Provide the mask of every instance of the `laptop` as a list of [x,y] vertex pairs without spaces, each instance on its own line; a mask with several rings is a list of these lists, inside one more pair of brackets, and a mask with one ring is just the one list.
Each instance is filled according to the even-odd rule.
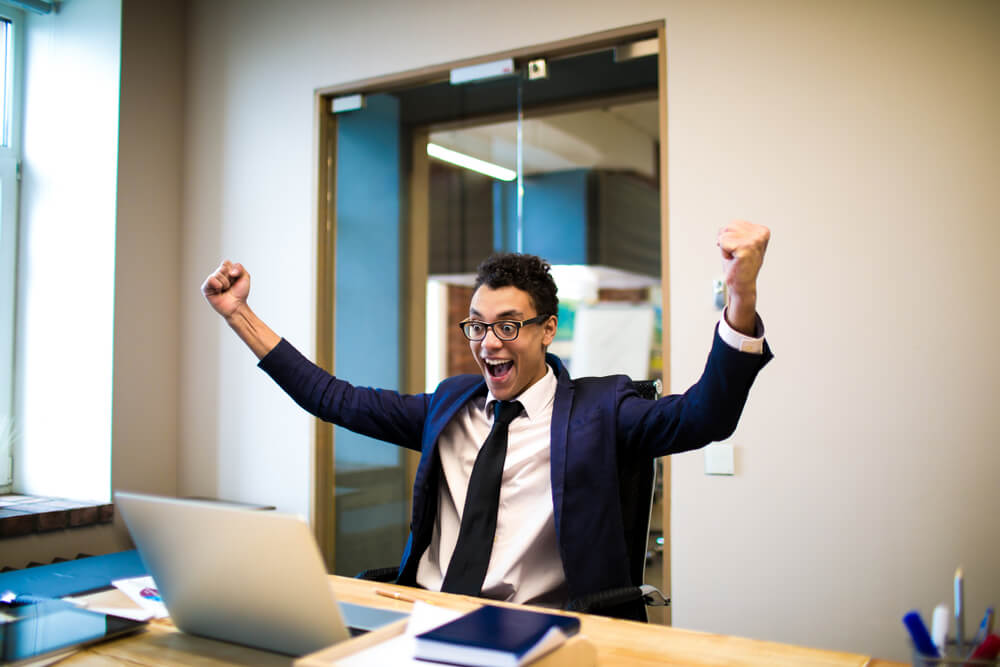
[[183,632],[295,656],[306,654],[344,640],[352,634],[349,627],[366,631],[408,616],[404,613],[337,602],[331,588],[321,556],[308,525],[298,517],[270,511],[253,510],[220,503],[120,492],[114,492],[115,500],[146,568],[155,581],[173,623]]

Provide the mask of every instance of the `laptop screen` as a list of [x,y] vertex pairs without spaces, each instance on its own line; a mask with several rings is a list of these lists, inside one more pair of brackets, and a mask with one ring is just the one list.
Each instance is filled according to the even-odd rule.
[[[156,584],[174,624],[185,632],[291,655],[302,655],[338,642],[350,636],[340,606],[335,599],[321,555],[307,523],[298,517],[271,511],[250,510],[202,500],[189,500],[115,492],[116,506],[120,509],[141,558]],[[361,618],[358,626],[368,630],[374,624]]]

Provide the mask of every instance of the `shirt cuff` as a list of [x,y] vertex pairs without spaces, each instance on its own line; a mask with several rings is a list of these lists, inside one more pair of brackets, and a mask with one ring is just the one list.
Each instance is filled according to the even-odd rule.
[[733,348],[742,352],[759,355],[763,353],[764,333],[764,328],[763,323],[759,315],[756,316],[755,331],[756,336],[747,336],[735,330],[727,323],[724,310],[718,326],[718,333],[721,339],[728,345]]

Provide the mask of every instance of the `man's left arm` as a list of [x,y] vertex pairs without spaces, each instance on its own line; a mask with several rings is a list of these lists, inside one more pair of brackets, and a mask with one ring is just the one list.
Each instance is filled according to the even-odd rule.
[[772,356],[763,338],[763,325],[756,312],[757,296],[756,283],[770,235],[766,227],[743,221],[735,221],[720,230],[717,241],[722,257],[729,297],[729,302],[718,325],[718,333],[701,378],[683,394],[666,396],[653,404],[633,397],[619,403],[618,424],[619,434],[633,451],[659,456],[699,448],[710,442],[726,439],[735,429],[754,378]]

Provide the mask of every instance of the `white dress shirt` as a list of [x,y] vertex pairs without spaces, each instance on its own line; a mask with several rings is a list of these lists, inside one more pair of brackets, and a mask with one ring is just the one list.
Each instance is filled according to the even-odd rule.
[[[482,591],[483,597],[514,602],[561,606],[567,598],[565,579],[556,539],[550,471],[550,426],[557,379],[550,366],[546,375],[516,398],[525,409],[510,424],[502,479],[494,544]],[[438,490],[438,510],[430,545],[421,558],[416,578],[418,584],[432,590],[439,590],[457,542],[468,484],[475,460],[492,427],[494,397],[490,394],[467,403],[447,425],[439,438],[438,445],[443,476]]]
[[[502,478],[494,544],[482,589],[483,598],[560,607],[567,601],[568,593],[555,531],[550,470],[550,433],[553,404],[557,383],[552,367],[547,367],[546,375],[516,398],[525,409],[509,426],[508,445]],[[492,427],[494,397],[490,394],[467,403],[447,425],[438,440],[439,456],[443,473],[438,489],[437,515],[430,544],[420,559],[416,579],[418,584],[430,590],[439,590],[457,542],[468,484],[475,460]],[[759,354],[763,351],[763,326],[758,317],[756,337],[748,337],[732,329],[722,316],[718,334],[726,344],[741,351]]]

